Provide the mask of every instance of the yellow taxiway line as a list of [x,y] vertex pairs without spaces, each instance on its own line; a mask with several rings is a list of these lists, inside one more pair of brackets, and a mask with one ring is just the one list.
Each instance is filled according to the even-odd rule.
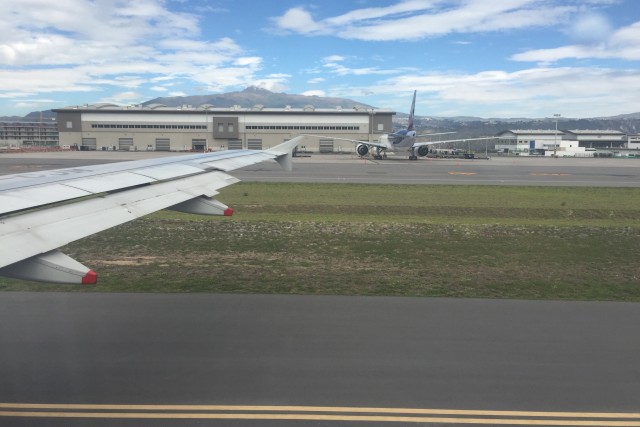
[[603,426],[640,426],[640,413],[565,412],[515,411],[434,409],[404,408],[294,406],[252,406],[230,405],[120,405],[74,404],[0,403],[0,417],[72,418],[133,419],[202,419],[335,421],[438,423],[492,425]]

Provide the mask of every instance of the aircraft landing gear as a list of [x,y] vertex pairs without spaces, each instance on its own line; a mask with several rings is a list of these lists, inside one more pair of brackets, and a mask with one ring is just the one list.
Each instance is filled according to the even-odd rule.
[[412,148],[410,150],[409,160],[417,160],[418,157],[415,154],[415,150],[416,149]]
[[373,155],[374,160],[381,160],[384,158],[386,158],[386,153],[383,152],[380,148],[376,148],[376,153],[374,154]]

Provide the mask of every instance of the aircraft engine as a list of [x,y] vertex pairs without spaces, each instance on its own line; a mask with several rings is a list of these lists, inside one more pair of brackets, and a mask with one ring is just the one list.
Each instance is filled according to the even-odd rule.
[[356,148],[357,153],[361,156],[365,156],[367,155],[369,151],[369,147],[367,145],[363,144],[358,144]]
[[429,150],[428,146],[427,145],[419,146],[417,151],[419,156],[425,156],[428,154]]

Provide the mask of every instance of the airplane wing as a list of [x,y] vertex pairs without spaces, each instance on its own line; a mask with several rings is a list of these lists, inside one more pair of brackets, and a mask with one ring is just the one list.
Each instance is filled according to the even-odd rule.
[[239,181],[225,172],[271,159],[277,160],[285,170],[292,170],[292,151],[302,138],[300,136],[267,150],[236,150],[89,166],[30,173],[0,176],[0,276],[55,283],[96,284],[96,273],[56,249],[71,242],[162,209],[168,208],[193,213],[213,215],[230,215],[232,210],[212,197],[218,194],[217,190]]
[[496,137],[482,137],[480,138],[471,138],[463,139],[447,140],[431,141],[421,142],[417,142],[413,144],[413,147],[418,147],[427,145],[431,145],[445,143],[460,142],[467,141],[482,140],[495,139],[499,139]]
[[436,136],[440,135],[451,134],[458,133],[456,132],[442,132],[438,133],[432,133],[415,135],[415,138],[428,137]]
[[368,146],[377,147],[384,149],[388,149],[388,146],[380,143],[374,142],[364,141],[338,137],[306,134],[302,136],[336,140],[345,141],[357,144],[363,144]]

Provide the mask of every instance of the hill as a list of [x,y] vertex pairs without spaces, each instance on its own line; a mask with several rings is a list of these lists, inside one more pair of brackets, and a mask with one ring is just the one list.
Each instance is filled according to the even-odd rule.
[[184,105],[189,105],[196,106],[208,104],[218,107],[226,108],[238,105],[245,108],[257,105],[261,105],[268,108],[283,108],[287,106],[294,108],[302,108],[308,105],[312,105],[317,108],[334,108],[338,106],[345,108],[361,107],[368,108],[374,108],[374,107],[348,99],[327,97],[310,96],[281,93],[275,93],[268,90],[251,86],[242,91],[219,94],[185,96],[171,97],[159,97],[143,103],[143,105],[162,104],[171,107],[176,107]]

